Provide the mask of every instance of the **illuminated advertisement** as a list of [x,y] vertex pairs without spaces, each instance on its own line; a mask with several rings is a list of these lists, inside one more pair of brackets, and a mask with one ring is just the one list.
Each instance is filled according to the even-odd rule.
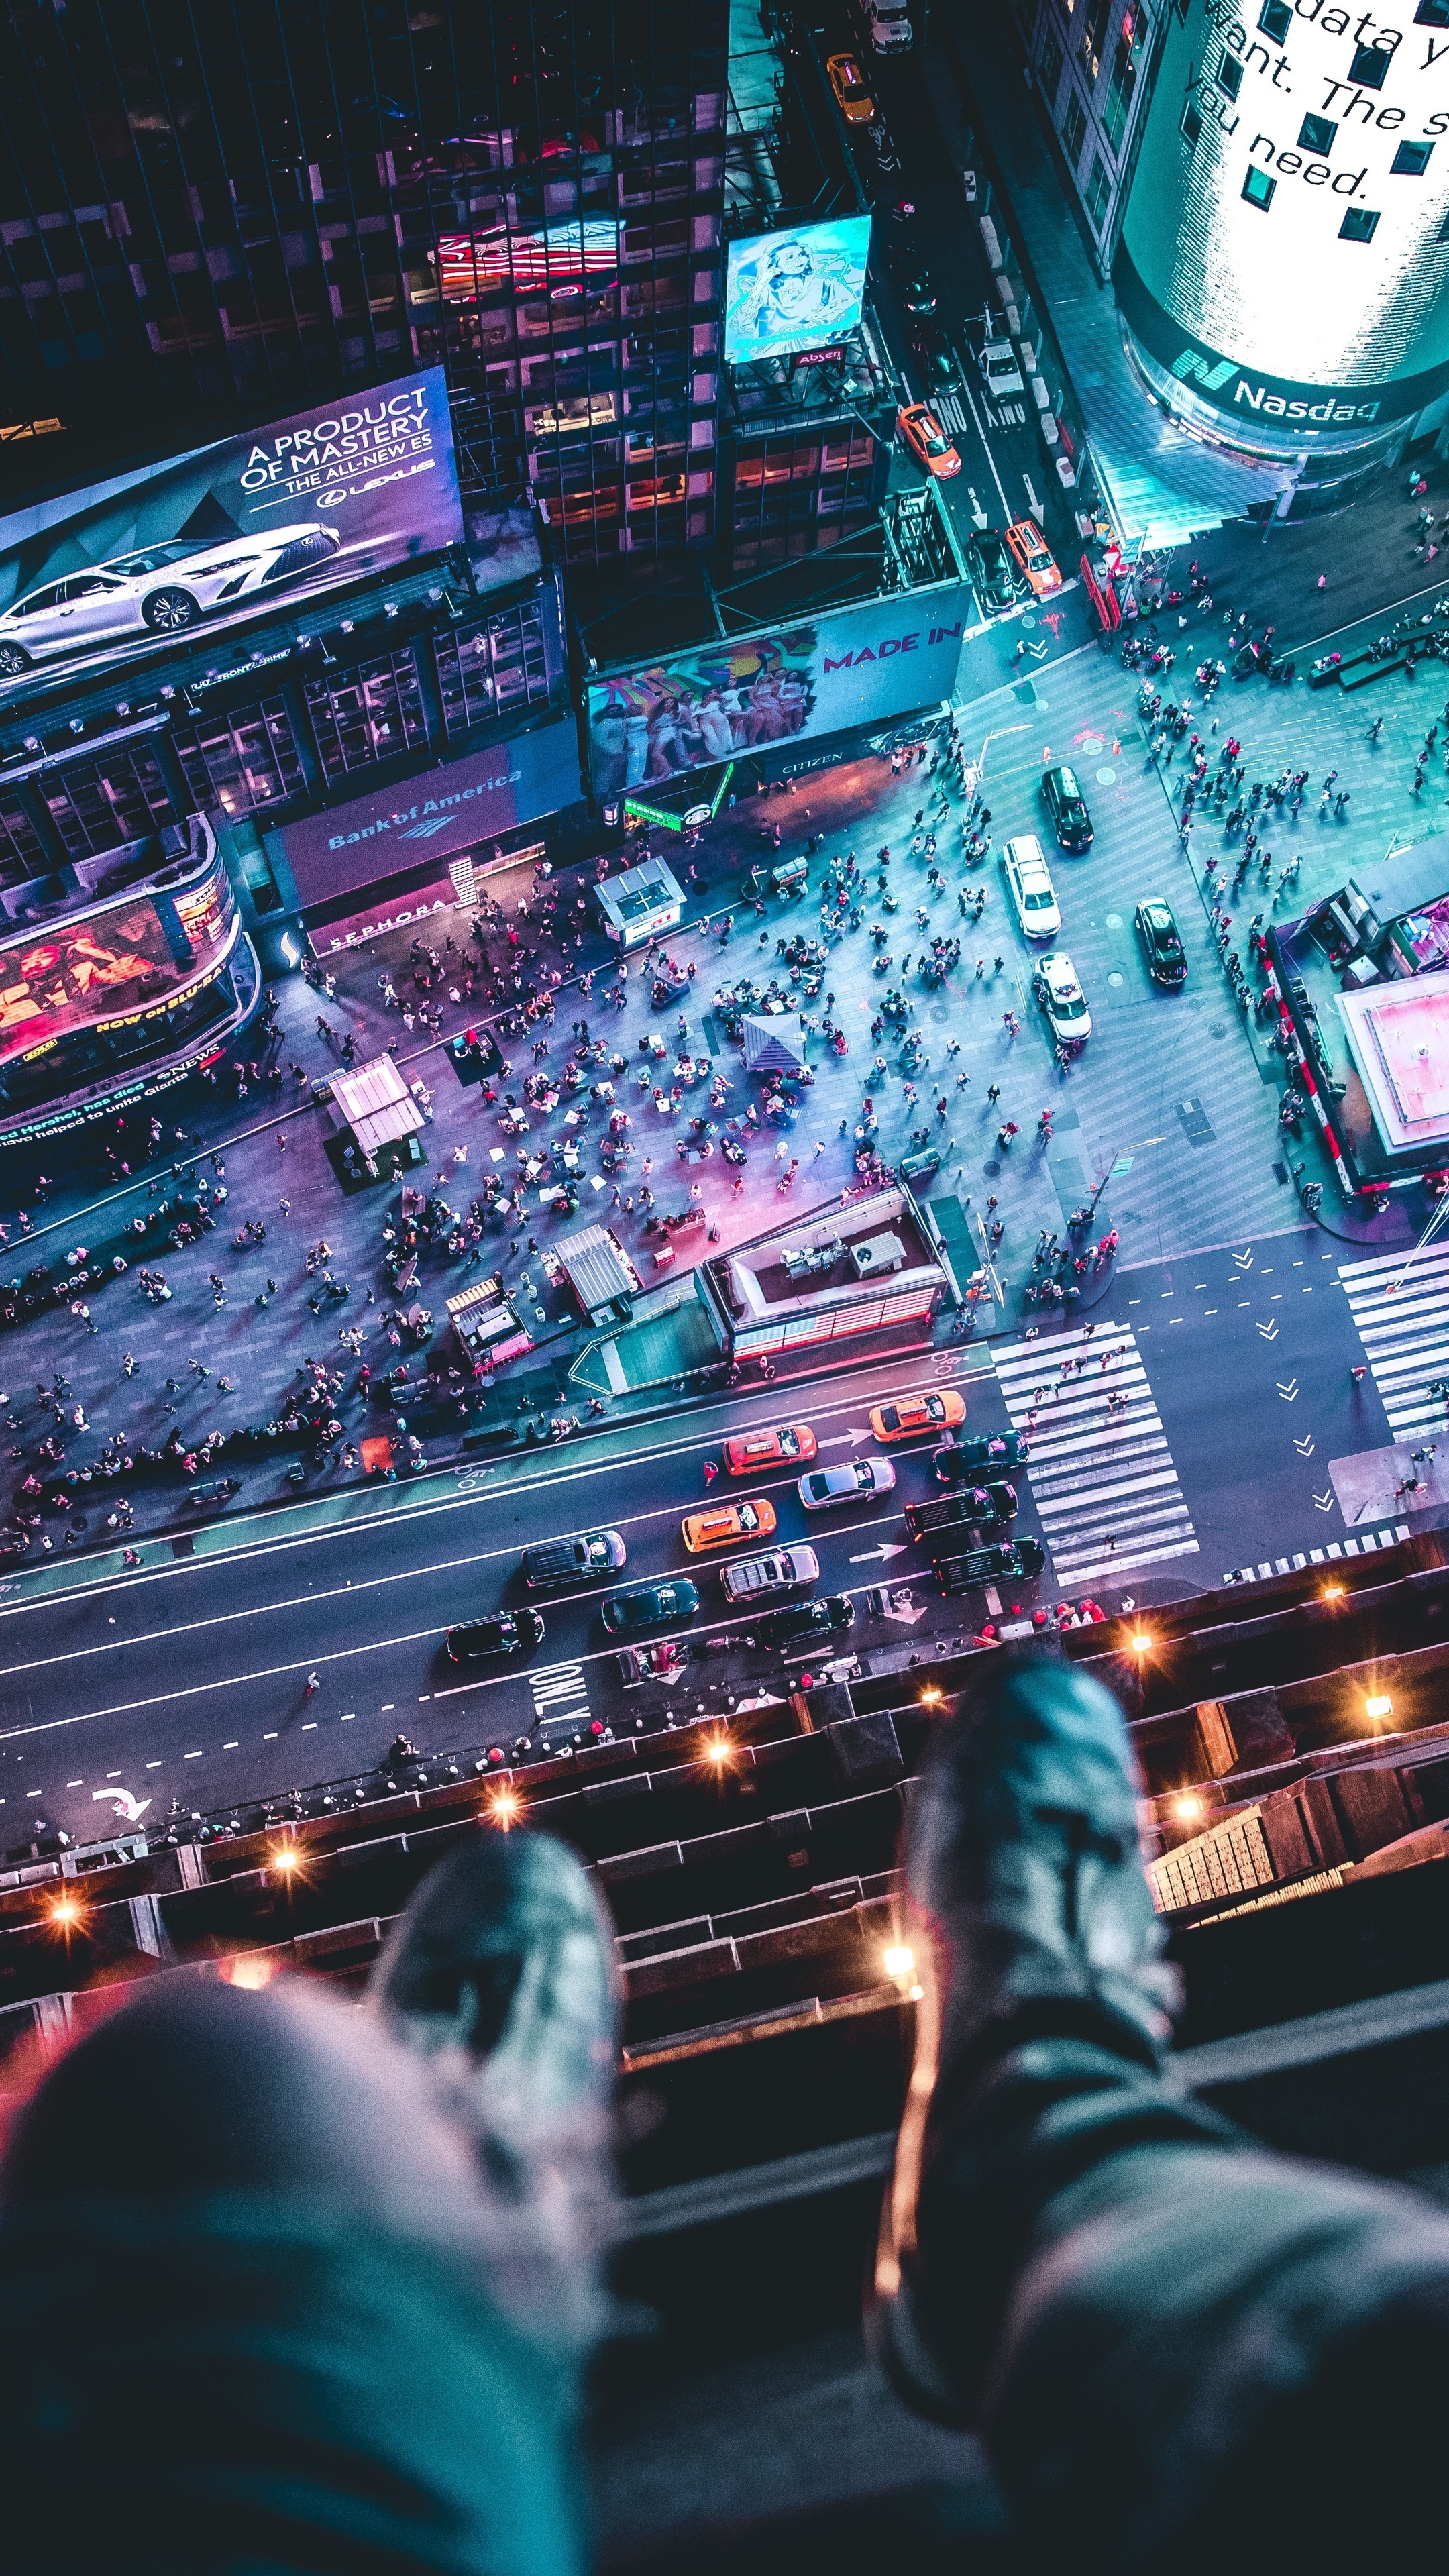
[[13,696],[29,676],[98,664],[126,664],[193,628],[220,629],[238,617],[439,552],[464,534],[443,369],[431,369],[188,454],[162,465],[38,505],[0,524],[0,692]]
[[954,685],[971,595],[964,584],[945,584],[921,595],[881,599],[746,637],[721,640],[680,657],[588,681],[591,782],[601,797],[656,786],[695,768],[877,721],[948,697]]
[[1203,406],[1228,438],[1269,449],[1361,444],[1432,399],[1449,376],[1449,13],[1431,0],[1410,24],[1391,25],[1321,0],[1265,0],[1238,13],[1218,0],[1195,0],[1170,23],[1112,278],[1120,309],[1146,357],[1153,386],[1189,418]]
[[785,229],[767,236],[731,242],[728,248],[724,350],[726,362],[737,364],[804,353],[836,340],[856,328],[861,319],[870,237],[869,214]]
[[347,893],[363,890],[426,859],[437,859],[551,813],[580,798],[577,727],[572,715],[397,786],[379,790],[269,834],[269,846],[278,846],[305,908]]
[[510,285],[520,293],[581,292],[586,281],[599,286],[612,280],[618,269],[621,227],[616,220],[587,218],[524,231],[496,230],[481,234],[447,234],[439,237],[437,263],[439,287],[444,300],[470,304],[483,292]]
[[224,867],[219,860],[202,881],[173,894],[155,888],[120,898],[102,909],[0,942],[0,1068],[19,1057],[29,1059],[82,1029],[111,1030],[163,1012],[223,963],[236,936],[235,900]]

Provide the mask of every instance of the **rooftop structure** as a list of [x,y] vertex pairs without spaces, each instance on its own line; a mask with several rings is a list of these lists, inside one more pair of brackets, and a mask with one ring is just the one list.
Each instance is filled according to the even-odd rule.
[[696,1291],[713,1313],[724,1344],[735,1357],[779,1350],[789,1352],[868,1332],[919,1340],[949,1287],[949,1275],[933,1248],[909,1189],[897,1186],[787,1224],[701,1264],[695,1272]]

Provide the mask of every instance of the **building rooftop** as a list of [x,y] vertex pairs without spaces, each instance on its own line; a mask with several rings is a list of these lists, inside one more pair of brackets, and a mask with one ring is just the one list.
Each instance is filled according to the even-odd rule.
[[1449,969],[1438,969],[1405,981],[1336,995],[1336,1006],[1384,1150],[1392,1155],[1449,1142]]
[[908,1193],[896,1187],[779,1227],[752,1243],[736,1247],[705,1265],[716,1291],[735,1320],[806,1318],[859,1302],[868,1283],[877,1278],[895,1294],[931,1293],[947,1279]]

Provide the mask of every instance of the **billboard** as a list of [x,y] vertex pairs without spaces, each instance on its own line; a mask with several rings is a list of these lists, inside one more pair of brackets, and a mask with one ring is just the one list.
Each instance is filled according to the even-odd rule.
[[0,520],[0,697],[13,696],[36,676],[131,663],[193,629],[210,633],[261,609],[297,604],[366,573],[383,572],[456,543],[463,533],[445,376],[431,367],[338,404],[326,405]]
[[572,716],[426,773],[404,785],[379,790],[269,834],[269,845],[279,846],[304,908],[371,886],[426,858],[437,858],[553,812],[580,797],[577,727]]
[[879,721],[951,695],[972,598],[966,584],[950,583],[923,593],[878,599],[744,637],[723,639],[683,656],[592,679],[587,684],[591,780],[597,795],[612,796],[660,785],[694,768]]
[[807,352],[838,339],[858,326],[861,319],[870,236],[869,214],[793,227],[766,236],[730,242],[728,249],[724,349],[726,363],[737,364]]
[[520,293],[575,296],[589,283],[597,290],[610,283],[617,274],[622,226],[615,219],[577,218],[567,222],[525,230],[440,235],[436,260],[440,293],[447,302],[471,303],[483,292],[510,285]]
[[234,898],[224,865],[218,858],[205,876],[173,893],[157,889],[130,893],[83,915],[11,936],[0,943],[0,1065],[48,1052],[66,1037],[85,1029],[114,1030],[162,1013],[222,965],[237,935]]
[[1424,405],[1449,379],[1449,55],[1438,0],[1425,0],[1407,31],[1310,0],[1265,0],[1253,19],[1218,0],[1191,0],[1169,24],[1113,274],[1120,309],[1148,357],[1183,390],[1182,409],[1219,415],[1225,435],[1285,450],[1315,443],[1349,448]]

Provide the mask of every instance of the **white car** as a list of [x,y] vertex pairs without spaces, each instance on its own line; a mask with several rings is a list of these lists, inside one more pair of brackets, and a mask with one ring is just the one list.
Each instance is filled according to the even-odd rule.
[[878,54],[908,50],[913,45],[913,30],[906,0],[866,0],[864,15],[872,47]]
[[1084,1043],[1092,1034],[1092,1021],[1070,957],[1059,951],[1042,957],[1033,980],[1034,988],[1054,1040],[1074,1046]]
[[987,394],[996,399],[1025,393],[1025,385],[1011,342],[1004,340],[987,340],[979,353],[978,362]]
[[17,599],[0,618],[0,676],[15,677],[37,663],[67,658],[148,633],[162,635],[185,630],[207,615],[287,585],[332,562],[342,543],[336,531],[317,523],[299,523],[270,530],[264,535],[223,540],[176,539],[132,552],[47,583]]
[[819,1562],[811,1548],[797,1545],[754,1559],[737,1561],[721,1569],[722,1586],[730,1602],[749,1601],[798,1588],[819,1580]]
[[892,1462],[880,1456],[869,1456],[847,1463],[813,1470],[797,1479],[797,1492],[806,1511],[825,1510],[841,1504],[867,1499],[895,1489],[896,1473]]
[[1062,921],[1050,873],[1039,841],[1034,835],[1024,835],[1006,841],[1000,858],[1008,893],[1022,932],[1030,939],[1053,938],[1058,935]]

